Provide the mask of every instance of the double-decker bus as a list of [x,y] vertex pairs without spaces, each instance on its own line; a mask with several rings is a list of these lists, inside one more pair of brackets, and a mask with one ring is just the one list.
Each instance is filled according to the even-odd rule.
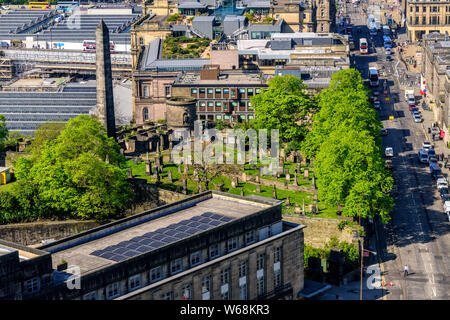
[[[83,51],[86,52],[96,52],[96,41],[94,40],[84,40],[83,43]],[[110,53],[115,53],[115,45],[113,41],[110,41]]]
[[392,48],[392,41],[390,37],[388,36],[383,36],[383,41],[385,49],[386,48]]
[[48,1],[46,2],[29,2],[29,8],[32,9],[50,9],[50,6]]
[[368,43],[366,38],[360,38],[359,45],[359,49],[361,54],[368,54]]
[[379,85],[379,75],[377,69],[374,67],[369,67],[369,85],[372,87],[378,87]]

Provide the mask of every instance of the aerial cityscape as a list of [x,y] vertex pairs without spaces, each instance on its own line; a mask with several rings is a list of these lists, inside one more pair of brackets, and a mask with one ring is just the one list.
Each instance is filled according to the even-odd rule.
[[[440,0],[81,0],[0,0],[0,300],[187,300],[193,303],[212,299],[222,304],[209,308],[187,304],[174,311],[179,316],[233,314],[275,315],[266,302],[278,300],[355,300],[450,300],[450,198],[448,177],[450,165],[450,1]],[[238,301],[253,301],[250,310]]]

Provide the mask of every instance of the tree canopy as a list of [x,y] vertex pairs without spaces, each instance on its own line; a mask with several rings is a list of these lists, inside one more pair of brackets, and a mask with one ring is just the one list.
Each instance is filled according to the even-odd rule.
[[[98,120],[83,115],[70,120],[60,134],[55,137],[55,128],[51,126],[45,126],[52,132],[47,132],[43,129],[36,142],[39,148],[32,145],[30,157],[22,157],[17,160],[14,166],[15,175],[18,181],[14,185],[10,195],[5,195],[0,191],[0,209],[3,205],[3,220],[32,220],[36,218],[61,217],[68,216],[85,219],[95,219],[99,220],[113,216],[121,211],[127,203],[130,195],[130,187],[126,179],[126,172],[124,168],[124,157],[120,154],[118,144],[111,138],[107,137],[105,129]],[[13,211],[18,212],[18,218],[14,219]]]
[[305,86],[300,78],[289,75],[287,76],[277,76],[269,80],[267,89],[251,98],[250,101],[255,111],[255,119],[253,122],[255,129],[266,129],[269,131],[272,129],[279,129],[280,137],[281,142],[302,141],[307,132],[307,125],[305,120],[308,114],[310,113],[314,106],[312,99],[304,92]]
[[359,72],[353,69],[341,71],[332,76],[329,88],[320,93],[317,98],[319,111],[313,116],[312,129],[302,144],[302,152],[309,158],[314,158],[316,176],[319,196],[327,205],[342,208],[343,215],[350,216],[372,217],[377,213],[385,223],[390,219],[389,214],[393,207],[393,201],[388,193],[392,189],[393,180],[390,174],[384,167],[384,161],[382,154],[380,131],[382,126],[378,114],[372,107],[368,100],[368,92],[362,81]]
[[6,126],[5,117],[2,115],[0,115],[0,150],[2,149],[4,145],[4,141],[7,139],[8,135],[8,130]]

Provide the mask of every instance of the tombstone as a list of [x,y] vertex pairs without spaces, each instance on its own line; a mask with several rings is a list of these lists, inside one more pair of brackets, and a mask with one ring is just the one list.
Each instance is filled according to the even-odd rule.
[[262,185],[258,184],[256,186],[256,191],[257,193],[261,193],[261,186]]
[[157,181],[156,182],[157,184],[160,183],[160,177],[159,170],[157,169],[155,169],[155,177]]
[[287,173],[285,179],[287,182],[290,182],[290,175],[291,174]]
[[173,147],[173,142],[171,139],[169,142],[169,150],[172,151]]
[[258,174],[255,178],[256,183],[260,184],[259,183],[261,182],[260,177]]
[[305,180],[309,180],[309,170],[305,169],[304,172],[304,178]]
[[298,186],[297,179],[297,173],[295,170],[294,175],[294,183],[293,181],[294,186]]
[[182,181],[183,194],[187,194],[187,177],[185,176],[183,176]]
[[164,135],[160,135],[160,150],[164,150]]
[[173,182],[172,175],[172,174],[171,170],[168,170],[168,182],[171,183]]
[[303,198],[302,212],[303,216],[304,215],[306,214],[305,209],[305,201]]
[[273,198],[276,199],[277,199],[277,196],[276,187],[274,183],[273,188]]
[[288,196],[285,203],[286,206],[291,206],[290,200],[289,196]]
[[263,166],[260,166],[259,169],[258,175],[261,176],[263,176]]
[[247,182],[247,177],[245,172],[243,172],[242,175],[242,180],[244,183]]
[[244,197],[244,190],[241,190],[240,192],[240,196],[243,197]]
[[285,180],[284,183],[284,187],[287,191],[288,187],[288,181]]
[[289,175],[289,168],[285,168],[284,170],[284,174],[287,175]]
[[302,158],[301,163],[303,166],[306,166],[307,163],[306,158]]
[[124,153],[124,149],[122,148],[120,148],[120,154],[123,155]]
[[151,160],[145,160],[146,172],[144,173],[148,176],[152,175],[152,165]]
[[181,165],[178,165],[177,168],[179,174],[181,174]]
[[231,186],[232,188],[236,188],[237,186],[236,182],[234,178],[232,178],[231,181]]
[[297,214],[301,214],[300,206],[299,205],[295,205],[294,209],[294,213]]
[[184,164],[183,169],[183,174],[186,175],[187,175],[188,171],[188,164]]
[[129,179],[133,178],[132,169],[133,168],[127,168],[127,175]]
[[133,161],[135,166],[139,164],[140,160],[140,158],[133,158]]
[[314,188],[316,188],[315,181],[315,177],[313,172],[312,181],[312,188],[316,189]]
[[298,161],[296,164],[296,166],[297,172],[300,173],[301,171],[301,165]]

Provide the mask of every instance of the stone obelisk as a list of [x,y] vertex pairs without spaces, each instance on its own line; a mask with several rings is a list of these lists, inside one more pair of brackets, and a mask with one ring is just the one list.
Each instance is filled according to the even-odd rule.
[[102,18],[96,29],[96,84],[97,88],[96,95],[97,99],[96,112],[99,120],[107,131],[107,135],[116,139],[115,125],[114,104],[113,93],[112,78],[111,63],[110,48],[109,31]]

